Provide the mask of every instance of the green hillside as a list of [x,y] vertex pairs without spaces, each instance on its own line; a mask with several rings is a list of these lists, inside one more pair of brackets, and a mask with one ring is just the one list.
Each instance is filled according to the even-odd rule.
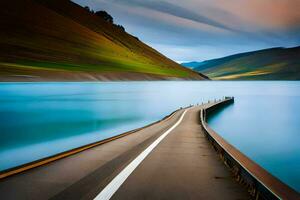
[[157,79],[177,78],[186,79],[204,79],[201,75],[189,69],[184,68],[143,43],[120,28],[108,22],[69,0],[11,0],[9,1],[1,1],[0,22],[1,29],[0,34],[0,81],[21,80],[21,81],[32,80],[124,80]]
[[238,54],[218,59],[210,60],[199,63],[199,67],[194,67],[193,69],[206,75],[211,79],[222,80],[300,80],[300,47],[295,47],[293,48],[274,48],[251,52]]

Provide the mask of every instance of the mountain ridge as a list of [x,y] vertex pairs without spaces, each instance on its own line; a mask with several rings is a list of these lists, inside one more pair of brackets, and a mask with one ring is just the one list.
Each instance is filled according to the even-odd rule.
[[290,48],[278,47],[236,54],[220,58],[209,60],[204,61],[199,63],[197,67],[193,67],[193,70],[200,72],[208,76],[209,78],[217,80],[300,80],[300,62],[298,58],[300,57],[300,46]]
[[0,14],[0,24],[2,28],[0,32],[0,81],[50,81],[55,80],[68,81],[73,80],[77,81],[102,80],[160,80],[177,79],[202,80],[203,76],[198,73],[183,67],[168,58],[118,27],[109,23],[75,3],[68,0],[13,0],[0,2],[2,8]]

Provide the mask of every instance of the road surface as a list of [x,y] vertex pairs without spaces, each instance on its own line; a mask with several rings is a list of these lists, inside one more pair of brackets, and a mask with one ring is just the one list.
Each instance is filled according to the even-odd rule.
[[108,192],[112,199],[238,199],[250,199],[248,191],[236,182],[230,172],[219,158],[203,134],[199,119],[199,112],[203,105],[179,110],[167,119],[126,136],[45,165],[0,180],[0,198],[6,200],[31,199],[92,199],[96,198],[100,199]]

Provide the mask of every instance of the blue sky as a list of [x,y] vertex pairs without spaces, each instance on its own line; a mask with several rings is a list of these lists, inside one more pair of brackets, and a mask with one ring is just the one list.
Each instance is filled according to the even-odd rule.
[[123,25],[127,32],[138,37],[144,42],[156,49],[168,57],[178,62],[187,61],[201,61],[216,58],[247,51],[280,46],[289,47],[300,45],[300,0],[252,0],[250,1],[242,0],[147,0],[72,0],[83,6],[88,6],[95,11],[100,10],[105,10],[113,16],[116,23]]

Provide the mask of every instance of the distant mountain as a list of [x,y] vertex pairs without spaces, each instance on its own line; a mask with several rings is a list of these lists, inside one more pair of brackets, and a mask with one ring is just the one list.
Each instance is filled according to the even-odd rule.
[[274,48],[238,54],[217,59],[209,60],[200,63],[197,67],[192,68],[197,71],[202,73],[212,79],[221,80],[300,80],[300,46],[292,48]]
[[113,24],[113,18],[105,12],[94,12],[86,8],[84,8],[68,0],[2,0],[0,3],[0,81],[55,81],[116,80],[177,79],[206,79],[202,75],[189,69],[185,68],[171,60],[145,44],[135,37],[127,33],[122,26]]
[[181,63],[182,66],[192,69],[195,67],[196,67],[200,66],[202,62],[193,61],[191,62],[185,62]]

